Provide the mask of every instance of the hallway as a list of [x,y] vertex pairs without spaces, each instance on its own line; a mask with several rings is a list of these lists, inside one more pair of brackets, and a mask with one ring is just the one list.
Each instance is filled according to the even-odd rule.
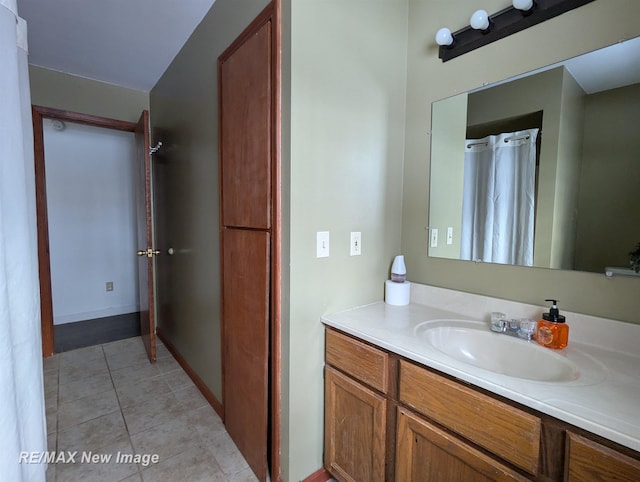
[[[49,451],[57,451],[57,456],[65,459],[56,464],[50,464],[47,473],[47,481],[69,482],[76,481],[103,481],[108,482],[129,481],[252,481],[256,479],[226,431],[219,417],[166,348],[158,341],[156,364],[149,364],[141,339],[137,337],[66,352],[44,359],[44,375],[48,446]],[[99,462],[93,464],[89,458],[95,456]],[[67,455],[77,451],[75,458]]]

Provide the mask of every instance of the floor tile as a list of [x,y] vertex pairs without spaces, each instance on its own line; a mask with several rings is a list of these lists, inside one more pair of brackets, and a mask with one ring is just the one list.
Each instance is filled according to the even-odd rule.
[[158,357],[155,364],[158,369],[159,373],[165,373],[177,370],[183,371],[181,367],[173,357],[169,356],[170,357],[161,357],[163,358]]
[[63,430],[86,421],[94,419],[111,412],[119,410],[119,406],[115,392],[113,389],[109,391],[58,405],[58,430]]
[[111,377],[108,371],[104,371],[106,372],[76,380],[72,382],[64,384],[59,384],[58,403],[62,404],[108,391],[112,391],[114,389],[111,381]]
[[[101,358],[92,358],[85,361],[79,360],[74,360],[68,363],[62,362],[59,369],[59,384],[64,385],[69,384],[87,378],[103,374],[108,374],[108,368],[104,356]],[[66,352],[70,354],[74,352]]]
[[[134,338],[103,345],[106,358],[110,370],[115,370],[146,362],[147,362],[147,355],[144,346],[139,338]],[[134,342],[129,341],[134,339]]]
[[147,401],[127,407],[123,407],[122,411],[130,434],[135,434],[149,429],[155,426],[169,421],[181,412],[179,404],[173,393],[168,392]]
[[163,344],[157,340],[156,347],[156,358],[158,359],[168,357],[172,357],[171,353],[167,349],[164,344]]
[[187,411],[209,406],[208,402],[197,387],[193,383],[192,385],[173,391],[174,394],[180,405],[181,409]]
[[120,409],[107,414],[79,424],[62,431],[58,432],[58,450],[63,451],[96,451],[105,446],[115,443],[123,438],[129,437]]
[[158,378],[166,382],[170,387],[174,391],[179,389],[188,387],[195,386],[193,382],[189,376],[178,366],[178,368],[172,371],[159,375]]
[[[76,464],[50,464],[45,479],[52,482],[95,481],[117,482],[166,481],[246,482],[257,480],[226,431],[221,420],[192,381],[163,345],[158,343],[157,362],[149,365],[140,336],[107,344],[62,353],[43,361],[49,450],[78,451]],[[119,453],[129,457],[158,457],[157,463],[131,460],[116,459]],[[89,463],[80,459],[83,453],[107,457],[100,463]]]
[[193,447],[172,457],[161,461],[157,464],[142,471],[142,477],[144,482],[173,482],[177,481],[202,482],[227,482],[227,478],[207,452],[200,447]]
[[234,474],[240,472],[248,467],[247,463],[238,450],[235,444],[226,431],[221,431],[210,437],[204,446],[215,459],[223,472],[228,475]]
[[124,386],[139,383],[159,375],[158,369],[155,364],[151,364],[147,361],[143,361],[140,363],[119,369],[112,370],[111,375],[114,385],[118,389]]
[[98,451],[90,453],[86,452],[87,457],[91,457],[97,455],[100,462],[82,461],[80,452],[76,458],[76,463],[70,464],[56,464],[56,470],[57,480],[68,482],[81,482],[92,481],[118,482],[128,477],[139,473],[138,465],[134,463],[119,463],[118,458],[118,454],[132,454],[133,450],[128,437],[126,437],[109,446],[104,447]]
[[137,454],[157,454],[160,458],[160,460],[164,460],[187,450],[193,447],[199,447],[200,441],[194,428],[185,422],[185,418],[178,415],[177,417],[165,423],[153,427],[145,431],[131,435],[131,442]]
[[130,406],[139,404],[167,393],[171,392],[169,385],[164,381],[156,377],[142,380],[134,384],[126,384],[117,386],[116,390],[121,408],[125,408]]

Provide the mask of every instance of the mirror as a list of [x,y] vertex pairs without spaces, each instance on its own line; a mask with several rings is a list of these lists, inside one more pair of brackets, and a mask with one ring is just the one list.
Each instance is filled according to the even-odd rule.
[[[455,259],[604,273],[608,267],[629,268],[629,256],[640,240],[640,38],[636,38],[468,92],[433,103],[432,118],[429,231],[429,256]],[[494,159],[490,167],[472,151],[492,151],[482,154]],[[500,162],[511,162],[515,167],[506,174]],[[511,161],[495,161],[496,156],[510,156]],[[531,256],[513,255],[524,248]],[[527,155],[520,152],[523,144],[529,144]],[[506,255],[495,255],[502,250]]]

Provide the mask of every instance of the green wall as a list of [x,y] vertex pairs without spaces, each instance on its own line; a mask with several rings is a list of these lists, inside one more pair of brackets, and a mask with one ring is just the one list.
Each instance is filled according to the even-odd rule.
[[640,224],[637,217],[640,212],[640,143],[640,125],[637,120],[640,109],[640,83],[590,95],[586,99],[585,120],[584,151],[580,185],[576,265],[579,269],[603,271],[606,266],[628,267],[628,253],[633,250],[640,240]]
[[175,248],[175,255],[157,257],[158,325],[193,369],[222,403],[222,378],[220,322],[220,301],[218,161],[217,58],[268,4],[267,0],[236,1],[230,0],[217,0],[158,82],[151,91],[151,118],[153,142],[162,141],[164,145],[154,158],[156,236],[159,249]]
[[640,299],[637,295],[640,285],[637,279],[617,277],[607,280],[603,274],[506,266],[430,258],[424,255],[426,246],[425,216],[429,206],[429,133],[431,129],[430,104],[435,101],[580,54],[640,35],[640,25],[635,20],[640,14],[640,3],[634,0],[596,1],[543,23],[488,45],[445,63],[438,59],[433,35],[442,26],[447,25],[454,30],[468,25],[470,13],[481,7],[492,13],[501,10],[507,2],[500,0],[465,1],[409,0],[409,32],[406,133],[403,192],[402,248],[408,268],[410,280],[464,291],[542,305],[546,297],[558,298],[564,309],[626,321],[640,323]]
[[[639,323],[638,280],[575,272],[472,263],[426,257],[431,115],[431,102],[640,34],[640,3],[635,0],[598,1],[443,64],[438,58],[433,36],[439,27],[463,28],[473,10],[485,7],[491,14],[505,7],[505,0],[322,0],[284,0],[283,4],[282,141],[283,172],[282,475],[284,481],[301,480],[323,466],[323,329],[319,320],[322,314],[383,299],[383,287],[393,255],[405,253],[409,280],[540,305],[545,297],[556,296],[564,309]],[[161,248],[174,247],[177,255],[158,258],[158,288],[161,301],[159,324],[188,362],[221,401],[217,151],[217,57],[265,6],[267,0],[218,0],[150,94],[154,142],[160,140],[166,144],[155,158],[157,234]],[[78,96],[73,88],[56,91],[55,80],[33,68],[33,103],[135,121],[142,107],[133,101],[120,101],[115,94]],[[331,257],[318,259],[315,255],[316,231],[331,232]],[[362,232],[362,256],[349,257],[349,231]]]
[[[298,481],[322,467],[324,396],[323,392],[324,336],[320,318],[322,314],[383,299],[384,287],[392,260],[400,250],[401,222],[402,170],[404,137],[407,31],[407,0],[356,1],[352,0],[296,0],[291,2],[290,177],[290,309],[288,325],[288,381],[287,405],[288,417],[287,449],[282,456],[287,460],[285,480]],[[330,231],[330,258],[316,258],[316,231]],[[351,257],[349,253],[350,231],[362,232],[362,255]]]
[[36,66],[30,65],[29,70],[31,97],[32,104],[120,120],[132,122],[137,122],[143,110],[149,108],[149,96],[147,92],[139,91],[52,70]]

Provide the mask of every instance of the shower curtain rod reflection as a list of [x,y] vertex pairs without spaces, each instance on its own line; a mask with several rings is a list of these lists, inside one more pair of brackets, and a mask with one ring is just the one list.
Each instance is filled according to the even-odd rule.
[[[521,140],[529,140],[531,136],[530,135],[527,135],[523,136],[514,136],[503,139],[505,143],[512,141]],[[482,145],[482,146],[486,146],[490,143],[487,141],[481,141],[483,142],[471,143],[467,144],[466,147],[469,148]],[[542,132],[540,130],[539,134],[540,136]]]

